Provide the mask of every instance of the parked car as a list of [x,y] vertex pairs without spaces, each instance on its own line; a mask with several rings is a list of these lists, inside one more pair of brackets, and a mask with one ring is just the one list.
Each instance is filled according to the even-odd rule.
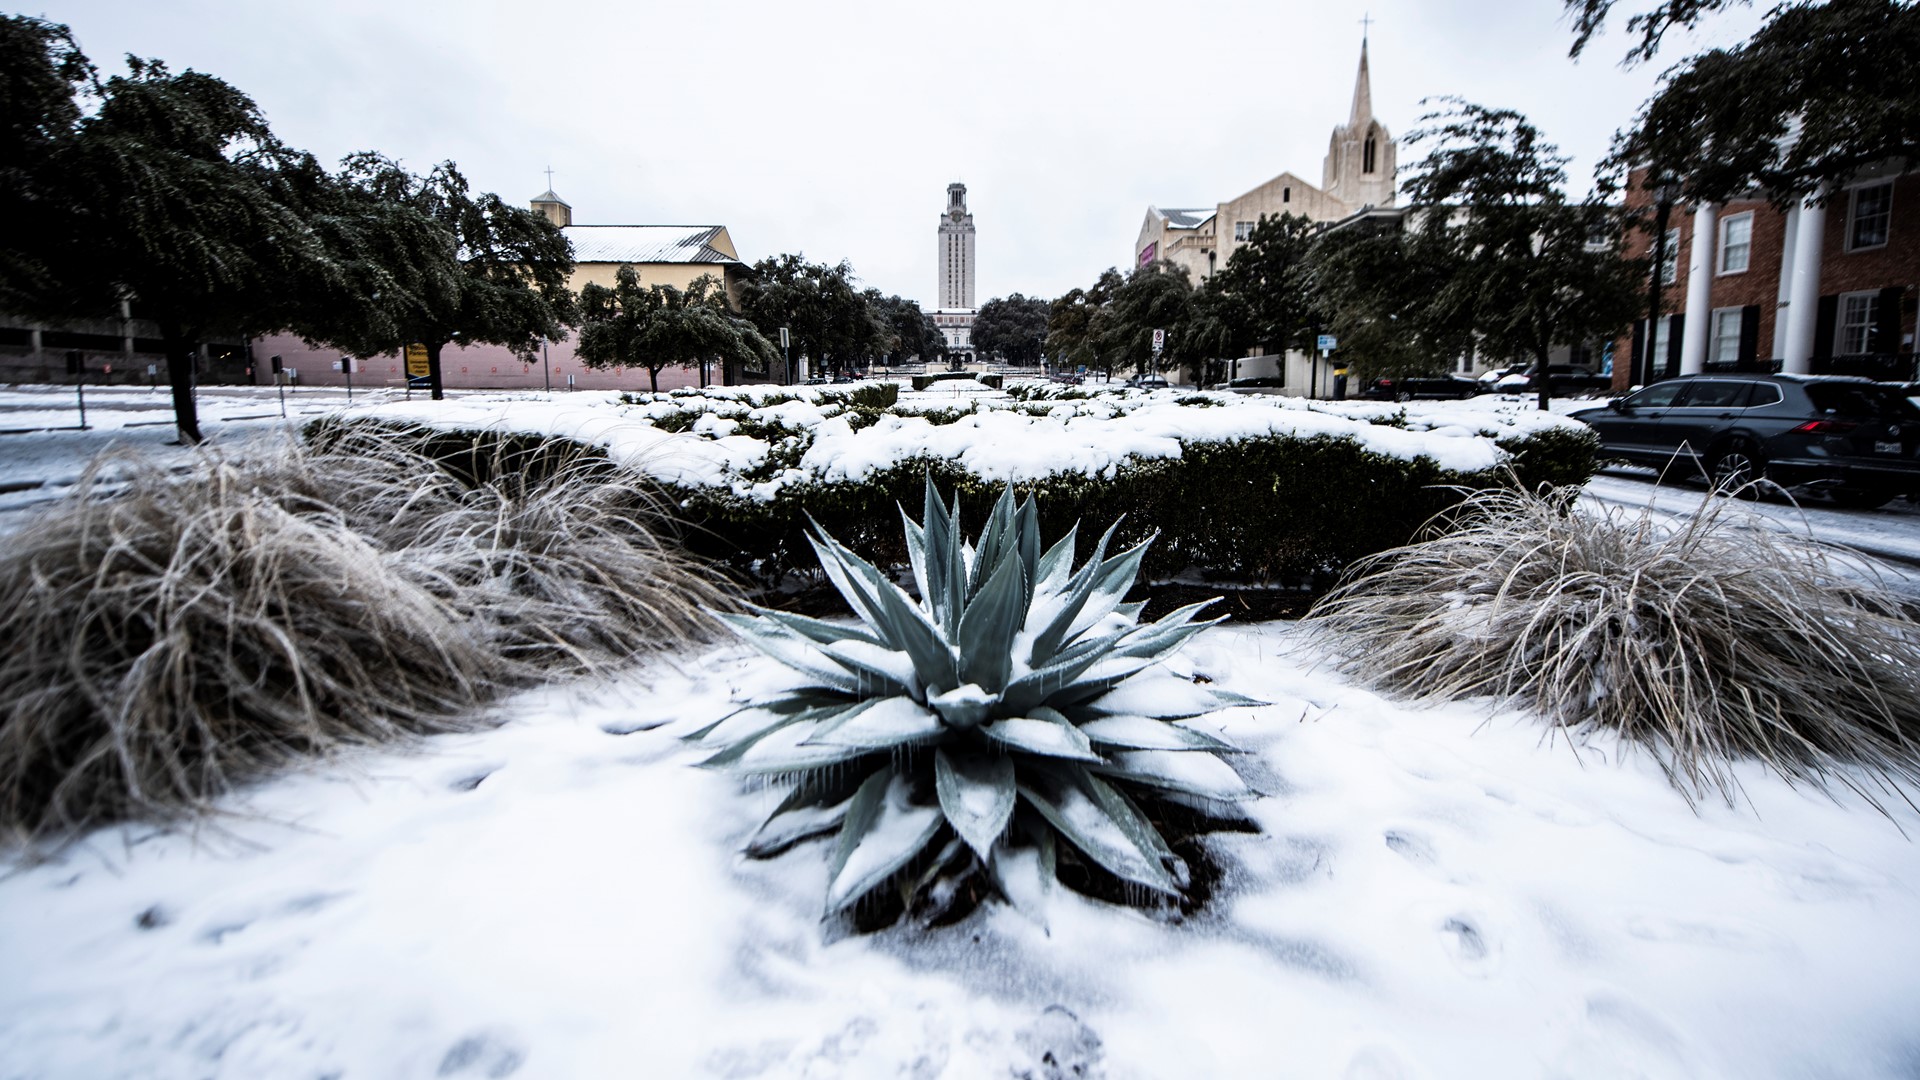
[[1126,385],[1130,387],[1149,389],[1165,389],[1170,385],[1164,377],[1157,375],[1137,375],[1127,380]]
[[[1603,374],[1580,365],[1548,365],[1549,393],[1556,396],[1575,396],[1610,392],[1612,385],[1612,374]],[[1490,370],[1479,377],[1482,392],[1515,393],[1537,393],[1532,364]]]
[[1367,384],[1362,396],[1370,399],[1402,401],[1418,398],[1440,398],[1461,399],[1473,396],[1483,391],[1478,380],[1456,376],[1439,376],[1435,377],[1420,377],[1376,378]]
[[1603,455],[1663,469],[1678,465],[1701,474],[1723,490],[1763,479],[1784,486],[1811,485],[1846,506],[1876,507],[1899,495],[1920,494],[1920,410],[1900,386],[1851,377],[1715,374],[1688,376],[1660,382],[1601,407],[1571,413],[1599,433]]
[[1079,385],[1083,383],[1083,376],[1075,373],[1063,373],[1049,375],[1049,382],[1066,385]]

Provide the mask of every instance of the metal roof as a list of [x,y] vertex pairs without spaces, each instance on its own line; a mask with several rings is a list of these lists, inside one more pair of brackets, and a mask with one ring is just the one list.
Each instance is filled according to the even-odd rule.
[[736,259],[712,247],[709,243],[725,230],[722,226],[595,226],[571,225],[562,230],[573,245],[575,263],[738,263]]
[[1178,209],[1159,208],[1155,210],[1167,220],[1170,226],[1183,229],[1197,228],[1215,215],[1216,211],[1212,208]]
[[535,203],[545,202],[554,203],[571,208],[569,203],[567,203],[550,188],[542,194],[537,196],[531,201]]

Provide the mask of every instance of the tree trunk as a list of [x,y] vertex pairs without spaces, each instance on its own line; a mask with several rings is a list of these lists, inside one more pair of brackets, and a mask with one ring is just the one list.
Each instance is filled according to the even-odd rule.
[[649,373],[650,385],[651,392],[658,394],[658,384],[657,379],[660,368],[649,365],[647,369]]
[[167,363],[168,378],[180,442],[184,445],[195,445],[203,441],[198,423],[193,383],[194,348],[196,343],[188,340],[184,329],[175,323],[161,322],[160,326]]
[[441,356],[445,341],[436,339],[425,342],[429,371],[431,400],[443,400],[443,389]]
[[1537,403],[1539,411],[1549,411],[1551,391],[1548,370],[1549,348],[1542,347],[1537,352],[1538,358],[1536,368]]

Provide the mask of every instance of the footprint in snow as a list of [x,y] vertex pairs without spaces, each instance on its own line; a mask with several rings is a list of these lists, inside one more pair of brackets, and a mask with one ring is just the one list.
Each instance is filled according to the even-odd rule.
[[1462,973],[1475,978],[1484,978],[1491,974],[1498,961],[1497,951],[1492,941],[1471,916],[1458,914],[1445,920],[1441,927],[1442,943],[1450,958]]
[[510,1037],[498,1032],[479,1031],[460,1039],[443,1056],[436,1075],[443,1077],[485,1077],[494,1080],[514,1075],[526,1061],[527,1052]]
[[1104,1053],[1099,1035],[1067,1008],[1057,1004],[1048,1007],[1034,1024],[1015,1033],[1016,1044],[1028,1059],[1013,1066],[1012,1075],[1020,1080],[1084,1080],[1105,1075],[1099,1066]]

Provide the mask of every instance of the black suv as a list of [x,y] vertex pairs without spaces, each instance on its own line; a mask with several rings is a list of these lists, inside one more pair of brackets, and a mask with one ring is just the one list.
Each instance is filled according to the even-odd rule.
[[1599,433],[1603,455],[1664,469],[1677,464],[1697,470],[1718,487],[1728,488],[1763,479],[1785,486],[1814,485],[1844,505],[1874,508],[1899,495],[1920,493],[1920,411],[1901,386],[1848,377],[1710,374],[1661,381],[1600,408],[1571,413]]

